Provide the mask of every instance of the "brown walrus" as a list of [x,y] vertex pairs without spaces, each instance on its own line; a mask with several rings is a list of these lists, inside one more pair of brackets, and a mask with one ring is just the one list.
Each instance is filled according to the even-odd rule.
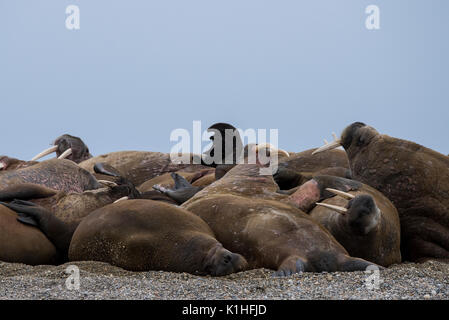
[[401,224],[401,248],[403,260],[420,261],[428,258],[449,259],[449,158],[442,154],[412,142],[380,134],[373,128],[360,122],[355,122],[347,127],[342,133],[340,139],[318,149],[315,153],[321,152],[342,145],[347,152],[354,178],[373,187],[381,192],[391,200],[398,210]]
[[329,154],[323,155],[311,155],[317,149],[310,149],[291,155],[291,156],[280,161],[278,171],[274,174],[274,178],[281,190],[287,190],[300,185],[311,179],[314,175],[332,175],[350,179],[352,177],[347,156],[343,150],[332,150]]
[[187,211],[175,206],[152,200],[126,200],[103,207],[93,212],[76,225],[63,222],[45,209],[37,206],[26,206],[19,204],[7,204],[7,206],[19,213],[20,218],[31,219],[52,242],[58,250],[59,254],[68,256],[70,261],[101,261],[133,271],[140,271],[157,270],[219,276],[243,270],[248,266],[244,258],[225,249],[215,238],[213,233],[204,221]]
[[[309,196],[315,195],[314,201],[320,201],[316,207],[309,211],[309,215],[325,227],[348,252],[352,256],[362,258],[383,266],[387,266],[401,262],[400,243],[400,225],[398,213],[393,204],[381,193],[367,185],[340,177],[328,176],[317,176],[304,184],[301,189],[307,190]],[[320,189],[315,192],[309,192],[312,188]],[[301,196],[301,190],[296,194]]]
[[190,155],[191,159],[191,163],[179,163],[172,161],[169,153],[136,151],[121,151],[119,152],[114,152],[94,157],[80,163],[79,166],[92,173],[94,173],[94,165],[99,162],[107,164],[117,169],[121,175],[136,186],[140,186],[146,181],[163,174],[182,170],[185,172],[190,172],[208,168],[209,167],[198,164],[192,164],[194,155]]
[[[172,177],[171,173],[166,173],[146,181],[141,185],[137,189],[141,192],[146,192],[152,190],[154,185],[159,185],[166,188],[170,188],[174,186],[174,181]],[[198,180],[206,176],[210,177],[214,175],[214,169],[212,168],[205,169],[201,168],[200,170],[194,171],[189,172],[181,170],[174,172],[183,177],[190,183],[194,184]]]
[[79,163],[92,157],[86,144],[78,137],[72,136],[68,134],[64,134],[56,139],[53,144],[53,146],[43,151],[34,157],[33,157],[32,161],[35,161],[43,157],[52,153],[56,153],[57,158],[62,159],[67,159],[72,161],[76,163]]
[[56,263],[57,259],[57,251],[54,246],[40,230],[34,227],[23,224],[17,221],[17,213],[0,204],[0,261],[15,263],[22,263],[31,265],[52,264]]
[[6,171],[0,174],[0,192],[4,189],[19,184],[28,183],[41,185],[55,190],[69,192],[76,192],[80,193],[86,190],[90,190],[97,189],[101,186],[93,175],[81,168],[72,161],[64,159],[51,159],[28,167],[10,171]]
[[6,156],[0,156],[0,174],[5,171],[10,170],[14,170],[27,167],[34,165],[38,163],[37,161],[26,161]]
[[55,152],[58,158],[71,160],[78,163],[92,157],[89,152],[88,148],[80,138],[76,137],[66,134],[64,134],[55,140],[52,147],[42,152],[37,155],[30,161],[21,160],[14,158],[6,156],[0,156],[0,172],[10,170],[14,170],[29,167],[39,163],[37,160],[47,155]]
[[364,270],[372,263],[359,258],[350,257],[348,253],[325,228],[320,225],[304,212],[294,206],[296,198],[292,195],[288,196],[277,193],[278,188],[271,175],[260,175],[262,166],[258,164],[241,164],[234,167],[224,176],[198,193],[181,206],[196,214],[209,224],[220,242],[226,247],[235,252],[242,254],[247,260],[251,268],[263,267],[277,270],[277,275],[289,275],[296,272],[307,271],[343,271]]

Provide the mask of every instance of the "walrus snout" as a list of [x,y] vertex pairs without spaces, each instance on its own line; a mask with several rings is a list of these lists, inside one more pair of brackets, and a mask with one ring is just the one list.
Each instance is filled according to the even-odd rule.
[[248,264],[245,258],[239,254],[233,253],[226,249],[221,248],[216,251],[212,259],[214,261],[210,270],[210,274],[214,276],[222,276],[241,271],[246,269]]
[[375,203],[374,199],[369,195],[360,195],[349,201],[347,205],[348,213],[348,222],[353,231],[357,232],[358,234],[365,235],[369,233],[377,227],[380,221],[381,214],[380,210]]

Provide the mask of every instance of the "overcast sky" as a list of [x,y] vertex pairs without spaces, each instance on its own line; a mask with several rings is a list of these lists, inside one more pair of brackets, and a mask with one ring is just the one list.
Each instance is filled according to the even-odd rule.
[[[201,120],[204,129],[216,122],[228,122],[242,129],[279,129],[279,146],[290,151],[298,151],[321,145],[324,138],[331,139],[331,131],[339,132],[353,121],[362,121],[389,135],[414,141],[443,153],[449,153],[449,1],[377,0],[318,1],[276,0],[141,0],[93,0],[49,1],[0,0],[0,153],[28,160],[64,132],[79,136],[88,144],[93,155],[122,150],[143,150],[168,152],[175,143],[169,140],[171,131],[178,128],[192,130],[192,121]],[[380,9],[380,30],[367,30],[365,7],[375,3]],[[80,30],[68,30],[65,25],[67,5],[76,4],[80,10]]]

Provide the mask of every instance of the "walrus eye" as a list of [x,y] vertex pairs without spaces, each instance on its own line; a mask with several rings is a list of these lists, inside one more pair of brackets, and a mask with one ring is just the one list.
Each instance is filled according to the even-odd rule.
[[363,145],[365,141],[364,140],[362,136],[361,135],[358,139],[357,146],[359,146]]

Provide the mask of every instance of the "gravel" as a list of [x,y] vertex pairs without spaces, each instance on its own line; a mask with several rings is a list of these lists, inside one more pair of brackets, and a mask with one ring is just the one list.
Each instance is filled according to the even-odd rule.
[[[423,264],[403,263],[378,272],[303,273],[284,278],[274,277],[271,270],[259,269],[238,273],[223,277],[204,277],[181,273],[159,272],[130,272],[101,262],[73,262],[58,266],[30,266],[0,262],[0,299],[137,299],[288,299],[423,299],[449,299],[449,264],[435,261],[429,261]],[[79,289],[73,288],[69,290],[65,284],[69,275],[65,270],[72,265],[78,266],[80,275]],[[376,287],[370,279],[378,275],[380,280]]]

